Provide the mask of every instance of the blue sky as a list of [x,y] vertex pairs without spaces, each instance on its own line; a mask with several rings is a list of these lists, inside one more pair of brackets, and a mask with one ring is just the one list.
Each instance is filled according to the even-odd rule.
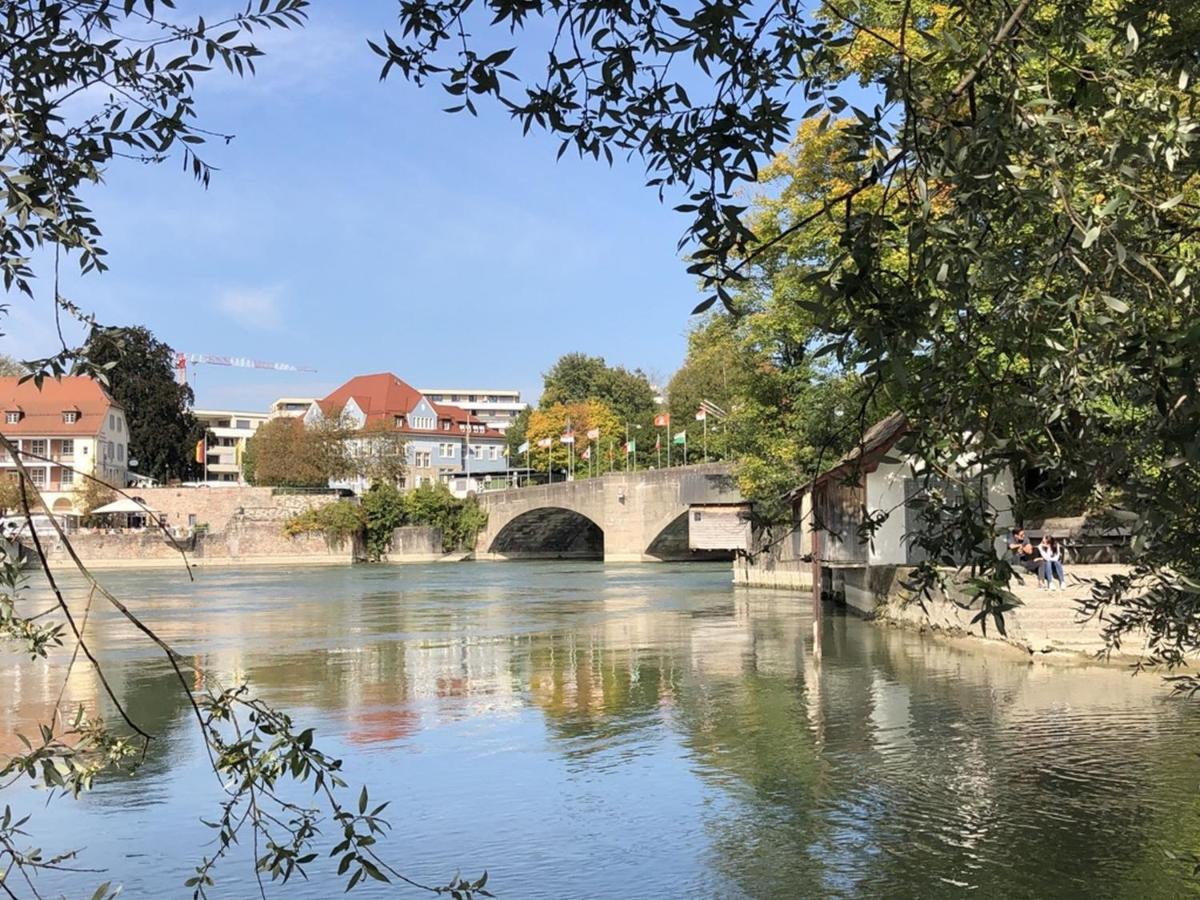
[[[492,108],[477,118],[442,113],[450,98],[438,87],[418,89],[395,76],[380,84],[377,60],[364,43],[394,24],[395,0],[356,0],[354,4],[316,3],[307,29],[267,36],[259,43],[268,53],[256,78],[203,77],[197,93],[203,125],[238,136],[230,146],[208,145],[204,156],[220,168],[207,192],[172,162],[152,169],[133,163],[115,165],[91,198],[104,233],[112,270],[102,275],[67,279],[63,292],[109,324],[143,324],[176,349],[309,365],[316,375],[199,367],[194,382],[199,407],[265,408],[278,395],[322,395],[355,373],[390,370],[416,386],[516,387],[535,401],[542,374],[562,352],[582,351],[668,378],[681,361],[697,290],[675,248],[686,221],[645,188],[640,163],[605,165],[566,156],[556,164],[557,141],[540,134],[521,138],[519,126]],[[26,359],[55,351],[51,305],[43,295],[34,303],[14,297],[0,351]]]

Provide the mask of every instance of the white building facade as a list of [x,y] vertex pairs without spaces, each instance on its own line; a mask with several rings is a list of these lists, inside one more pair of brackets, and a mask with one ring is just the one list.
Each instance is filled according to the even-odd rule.
[[491,427],[504,433],[527,404],[522,403],[519,390],[493,389],[431,388],[433,389],[417,389],[432,402],[438,404],[447,404],[459,407]]

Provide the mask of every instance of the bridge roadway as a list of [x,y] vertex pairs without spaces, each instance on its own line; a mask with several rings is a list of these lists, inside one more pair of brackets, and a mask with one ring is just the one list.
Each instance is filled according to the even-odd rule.
[[688,511],[694,504],[739,503],[742,499],[730,466],[721,462],[699,465],[606,474],[600,477],[480,494],[478,500],[488,514],[488,523],[476,542],[476,557],[482,559],[576,558],[603,558],[606,562],[659,561],[698,558],[688,549]]

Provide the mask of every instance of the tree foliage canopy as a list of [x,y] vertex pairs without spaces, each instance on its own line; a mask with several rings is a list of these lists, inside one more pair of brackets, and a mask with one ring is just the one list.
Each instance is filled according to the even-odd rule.
[[[594,400],[558,404],[533,411],[530,417],[526,437],[530,444],[530,466],[544,470],[548,453],[554,467],[567,468],[571,449],[569,445],[561,443],[560,439],[569,426],[575,438],[574,453],[580,475],[584,473],[586,464],[578,462],[582,453],[590,446],[595,460],[601,460],[601,448],[608,448],[614,441],[618,443],[624,440],[624,425],[615,412],[604,401]],[[552,443],[549,449],[537,448],[538,441],[549,439]],[[600,437],[595,440],[588,438],[587,432],[599,429]]]
[[[682,11],[662,2],[402,2],[400,34],[374,46],[385,67],[417,82],[437,79],[470,112],[482,98],[497,98],[524,128],[542,127],[586,155],[639,155],[662,194],[683,192],[693,270],[711,292],[699,309],[719,300],[734,312],[753,279],[779,294],[808,338],[805,352],[862,377],[866,400],[903,410],[914,427],[910,449],[936,473],[969,452],[987,471],[1008,467],[1056,472],[1087,485],[1124,484],[1122,501],[1138,515],[1134,574],[1097,588],[1095,611],[1119,602],[1127,612],[1109,619],[1111,639],[1149,625],[1151,658],[1171,664],[1200,643],[1200,527],[1200,328],[1196,328],[1197,85],[1200,8],[1184,0],[1118,5],[1092,0],[1050,4],[988,0],[962,5],[874,0],[819,4],[724,2]],[[759,179],[759,164],[779,151],[801,120],[815,135],[836,131],[835,173],[783,199],[774,214],[755,222],[738,187]],[[994,518],[969,497],[942,512],[963,526],[941,528],[946,558],[969,558],[984,611],[1005,608],[1012,569],[996,551]],[[543,71],[525,79],[510,72],[549,49]],[[931,561],[913,584],[923,591],[940,578]]]
[[347,441],[352,431],[339,416],[321,418],[307,426],[300,418],[282,417],[264,422],[248,441],[244,459],[244,469],[247,479],[257,486],[326,487],[331,479],[342,478],[353,472],[354,462],[349,455]]
[[137,472],[164,482],[172,478],[185,478],[195,470],[195,445],[203,436],[203,429],[189,410],[194,397],[190,386],[175,381],[175,352],[142,326],[93,329],[85,351],[91,362],[106,377],[112,397],[124,408],[129,432],[129,456],[137,461]]
[[639,422],[651,415],[655,407],[655,391],[648,378],[641,370],[630,371],[620,366],[609,366],[602,357],[589,356],[582,353],[568,353],[561,357],[544,376],[544,385],[540,403],[542,409],[590,400],[601,401],[624,422]]

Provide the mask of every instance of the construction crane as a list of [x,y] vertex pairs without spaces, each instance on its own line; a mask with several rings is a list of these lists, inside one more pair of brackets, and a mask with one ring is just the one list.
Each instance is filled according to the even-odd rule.
[[195,353],[177,352],[176,357],[176,375],[179,383],[186,383],[188,379],[187,369],[189,364],[193,366],[200,364],[216,365],[277,371],[298,372],[315,372],[316,370],[312,368],[284,363],[267,362],[243,357],[232,357]]

